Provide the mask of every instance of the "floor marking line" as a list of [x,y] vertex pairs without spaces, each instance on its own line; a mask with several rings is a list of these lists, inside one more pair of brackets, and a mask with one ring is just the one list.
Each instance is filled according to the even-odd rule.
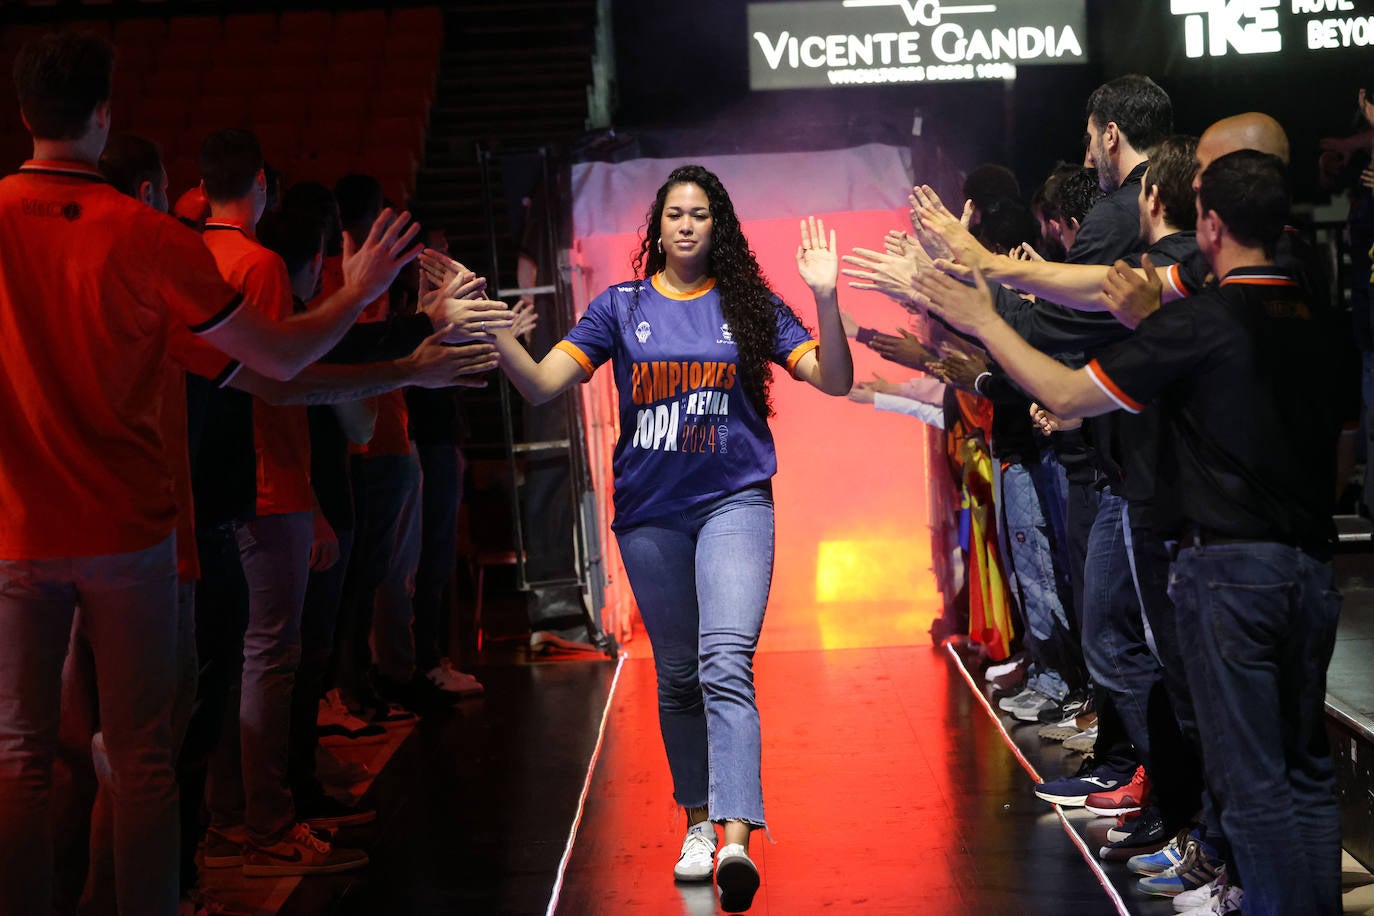
[[[1125,902],[1104,871],[1099,860],[1090,850],[1083,839],[1069,821],[1061,805],[1051,804],[1063,829],[1074,844],[1104,890],[1111,899],[1119,916],[1132,916]],[[1038,784],[1044,781],[1013,740],[985,694],[976,683],[952,643],[947,645],[946,649],[963,678],[997,727],[1007,745],[1024,768]]]
[[587,771],[565,847],[557,869],[556,878],[546,912],[546,916],[554,916],[563,884],[566,869],[570,859],[589,793],[594,771],[601,751],[609,715],[621,673],[627,657],[623,652],[618,658],[616,669],[603,712],[594,749],[590,758]]

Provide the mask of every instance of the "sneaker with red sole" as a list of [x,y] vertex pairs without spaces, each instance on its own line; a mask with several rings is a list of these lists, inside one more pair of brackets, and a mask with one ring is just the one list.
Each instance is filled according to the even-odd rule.
[[1149,794],[1149,783],[1142,766],[1137,768],[1131,779],[1124,784],[1108,790],[1093,793],[1085,799],[1084,806],[1087,810],[1100,816],[1116,816],[1140,811]]

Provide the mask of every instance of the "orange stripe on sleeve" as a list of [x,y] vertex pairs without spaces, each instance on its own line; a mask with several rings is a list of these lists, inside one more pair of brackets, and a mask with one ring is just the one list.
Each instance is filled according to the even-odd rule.
[[566,340],[562,340],[555,344],[555,349],[560,350],[575,360],[584,371],[589,379],[595,371],[595,367],[591,361],[583,351],[575,345]]
[[797,346],[788,356],[786,362],[786,367],[790,373],[794,373],[797,365],[806,354],[818,348],[819,344],[814,340],[809,340]]
[[1093,360],[1085,368],[1096,385],[1121,408],[1133,414],[1140,413],[1145,406],[1129,396],[1107,375],[1100,365],[1097,360]]
[[1179,298],[1186,298],[1191,294],[1183,285],[1181,278],[1181,268],[1179,263],[1175,263],[1170,265],[1166,272],[1166,278],[1169,285]]

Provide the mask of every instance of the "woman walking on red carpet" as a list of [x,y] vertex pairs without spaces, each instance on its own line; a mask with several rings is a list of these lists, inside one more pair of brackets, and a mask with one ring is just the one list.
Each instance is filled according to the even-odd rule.
[[[671,173],[652,204],[635,266],[641,278],[614,285],[595,299],[568,336],[537,364],[508,332],[495,334],[506,374],[526,398],[546,402],[611,360],[619,395],[621,434],[614,453],[614,531],[655,658],[661,729],[678,802],[686,809],[688,829],[674,874],[679,881],[710,881],[713,861],[723,909],[736,912],[749,908],[760,879],[748,853],[750,831],[765,825],[760,774],[760,728],[751,667],[764,616],[773,565],[773,512],[770,482],[777,464],[769,426],[771,362],[829,395],[844,396],[852,385],[852,362],[838,312],[836,240],[813,218],[802,223],[797,270],[816,297],[819,343],[766,284],[720,179],[700,166],[684,166]],[[717,857],[715,822],[723,825],[725,843]]]

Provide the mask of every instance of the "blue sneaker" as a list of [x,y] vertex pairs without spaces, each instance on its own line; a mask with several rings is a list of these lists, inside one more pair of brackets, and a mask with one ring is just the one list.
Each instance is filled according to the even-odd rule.
[[1043,800],[1066,807],[1083,807],[1089,795],[1115,789],[1129,782],[1134,774],[1134,770],[1119,772],[1097,766],[1092,757],[1085,759],[1078,772],[1071,776],[1042,783],[1035,787],[1035,794]]
[[1127,861],[1127,867],[1130,872],[1143,876],[1153,876],[1161,874],[1179,864],[1184,858],[1185,842],[1192,836],[1197,836],[1195,833],[1176,835],[1164,849],[1153,853],[1134,856]]
[[1186,841],[1183,857],[1179,863],[1157,875],[1140,879],[1138,883],[1141,890],[1152,895],[1174,897],[1208,884],[1220,875],[1223,864],[1217,857],[1213,848],[1198,837],[1190,835]]

